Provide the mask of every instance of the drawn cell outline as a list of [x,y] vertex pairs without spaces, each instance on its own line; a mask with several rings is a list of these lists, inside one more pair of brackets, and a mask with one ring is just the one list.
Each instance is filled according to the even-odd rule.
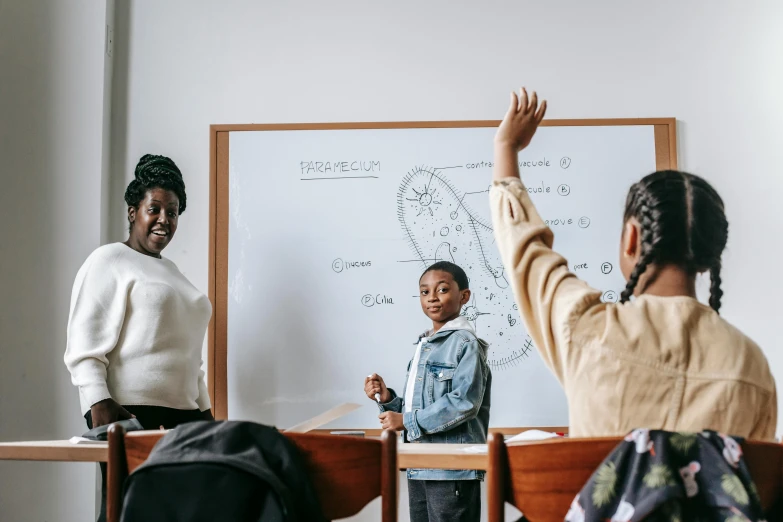
[[461,193],[444,174],[443,169],[418,166],[403,176],[397,193],[398,217],[407,243],[415,258],[404,261],[420,261],[422,269],[439,260],[447,260],[460,264],[471,276],[472,299],[463,307],[462,313],[474,326],[479,336],[491,342],[487,362],[493,370],[509,368],[529,356],[533,347],[532,340],[518,324],[519,315],[498,254],[486,248],[494,242],[492,227],[474,212],[465,200],[466,195],[487,193],[489,189],[478,192]]

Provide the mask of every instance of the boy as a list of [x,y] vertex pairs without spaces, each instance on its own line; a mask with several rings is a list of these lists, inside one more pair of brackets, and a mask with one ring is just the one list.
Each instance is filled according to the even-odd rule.
[[[380,421],[383,429],[404,430],[408,443],[486,443],[490,405],[491,374],[486,361],[488,343],[478,339],[470,322],[460,314],[461,309],[469,300],[471,294],[466,273],[456,264],[443,261],[431,265],[420,278],[420,300],[423,311],[432,321],[432,329],[419,337],[415,354],[409,366],[403,398],[387,388],[381,376],[374,374],[365,379],[365,392],[372,401],[379,394]],[[480,482],[483,478],[483,471],[465,470],[408,469],[407,473],[411,522],[478,522],[480,518]]]

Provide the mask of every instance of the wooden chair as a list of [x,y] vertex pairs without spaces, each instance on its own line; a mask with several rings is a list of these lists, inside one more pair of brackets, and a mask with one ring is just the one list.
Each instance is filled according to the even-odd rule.
[[[501,434],[490,434],[489,440],[488,501],[488,522],[505,522],[504,506],[506,501],[519,509],[530,522],[562,522],[573,500],[603,461],[623,439],[617,438],[591,439],[551,439],[543,441],[506,444]],[[743,445],[744,457],[761,497],[763,509],[767,512],[776,507],[783,497],[783,444],[750,442]]]
[[[296,446],[303,457],[311,480],[320,502],[323,514],[329,520],[337,520],[355,515],[380,494],[382,498],[381,522],[396,522],[398,501],[397,439],[394,432],[384,431],[380,440],[355,437],[301,433],[285,434]],[[154,431],[132,432],[126,434],[124,429],[114,424],[108,431],[109,453],[107,480],[107,522],[119,522],[122,510],[123,494],[123,484],[128,475],[145,461],[156,443],[163,437],[164,433]]]

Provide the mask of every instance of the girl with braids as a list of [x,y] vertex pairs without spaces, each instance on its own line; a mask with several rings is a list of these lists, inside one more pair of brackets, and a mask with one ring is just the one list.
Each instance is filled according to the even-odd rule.
[[[522,88],[520,98],[512,94],[511,105],[495,136],[494,184],[490,195],[495,238],[523,320],[542,358],[563,385],[569,404],[570,434],[577,437],[620,436],[637,427],[689,432],[709,429],[753,439],[774,440],[777,418],[776,388],[764,354],[754,342],[719,316],[722,293],[720,286],[721,255],[726,245],[728,226],[721,197],[703,178],[681,172],[663,171],[648,175],[632,186],[627,198],[621,238],[620,267],[628,283],[618,304],[600,302],[601,294],[569,272],[566,259],[552,250],[553,232],[543,223],[519,176],[518,153],[529,144],[547,108]],[[712,280],[709,307],[696,300],[695,282],[697,274],[709,271]]]
[[90,255],[77,273],[73,288],[67,334],[67,345],[64,359],[74,385],[78,387],[81,408],[89,429],[135,416],[145,429],[171,428],[188,421],[212,419],[210,402],[202,368],[201,351],[212,308],[208,298],[193,286],[172,261],[160,255],[175,235],[179,217],[186,209],[185,185],[180,170],[171,159],[162,156],[144,155],[135,169],[135,178],[127,187],[124,198],[128,206],[129,236],[125,242],[101,246]]

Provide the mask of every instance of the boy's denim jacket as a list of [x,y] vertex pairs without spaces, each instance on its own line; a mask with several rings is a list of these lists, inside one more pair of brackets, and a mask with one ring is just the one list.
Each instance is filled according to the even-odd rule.
[[[471,330],[451,329],[438,332],[422,344],[413,395],[412,411],[406,413],[403,399],[391,388],[392,401],[378,405],[381,411],[404,412],[404,423],[409,443],[458,443],[486,444],[490,410],[491,373],[487,363],[487,343],[477,338]],[[407,473],[408,479],[427,480],[482,480],[485,472],[478,470],[409,469]],[[403,389],[406,389],[410,371],[411,360]],[[421,341],[423,334],[415,344]]]

